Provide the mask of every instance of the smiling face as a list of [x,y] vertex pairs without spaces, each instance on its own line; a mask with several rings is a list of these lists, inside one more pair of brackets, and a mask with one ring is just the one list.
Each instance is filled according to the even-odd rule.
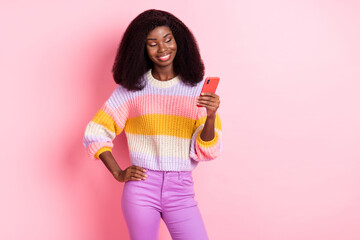
[[146,44],[147,53],[149,57],[154,64],[154,68],[161,68],[170,67],[172,70],[172,66],[177,50],[177,45],[172,32],[169,27],[165,26],[159,26],[154,29],[149,33],[147,37]]

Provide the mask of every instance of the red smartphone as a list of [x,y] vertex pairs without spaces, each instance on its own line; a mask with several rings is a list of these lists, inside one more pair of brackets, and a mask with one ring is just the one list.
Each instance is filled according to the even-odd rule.
[[[215,92],[219,83],[220,78],[218,77],[207,77],[205,80],[203,87],[201,91],[201,93],[206,92],[216,93]],[[196,105],[199,107],[202,107],[198,105]]]

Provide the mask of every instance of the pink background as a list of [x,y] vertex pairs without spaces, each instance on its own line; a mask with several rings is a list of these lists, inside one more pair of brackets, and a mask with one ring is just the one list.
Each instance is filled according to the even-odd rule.
[[[129,239],[120,204],[123,185],[115,180],[100,161],[92,161],[87,157],[82,144],[82,136],[86,125],[116,86],[112,79],[111,70],[118,43],[129,22],[142,11],[153,7],[172,12],[186,23],[196,36],[206,67],[206,76],[218,75],[222,78],[218,91],[221,101],[219,112],[223,123],[224,145],[223,155],[214,161],[200,164],[194,171],[195,191],[210,239],[283,240],[345,240],[360,239],[360,147],[360,93],[359,1],[320,1],[307,0],[281,1],[147,1],[106,1],[94,0],[70,1],[20,0],[2,2],[0,15],[1,33],[0,47],[1,85],[1,141],[2,165],[1,170],[0,239],[49,239],[92,240]],[[122,169],[130,165],[125,135],[121,134],[116,140],[115,155]],[[163,221],[160,227],[160,239],[171,239]]]

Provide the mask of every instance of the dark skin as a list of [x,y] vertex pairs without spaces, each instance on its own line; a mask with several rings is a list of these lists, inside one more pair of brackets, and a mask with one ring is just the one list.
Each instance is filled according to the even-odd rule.
[[[146,47],[148,55],[154,64],[152,72],[153,77],[161,81],[166,81],[175,77],[176,75],[173,69],[173,59],[175,58],[177,50],[177,46],[171,30],[165,26],[161,26],[152,30],[147,36]],[[125,182],[133,180],[138,181],[144,180],[147,176],[144,168],[132,165],[123,170],[121,169],[110,151],[105,151],[99,155],[99,157],[105,165],[109,171],[113,174],[114,178],[120,182]],[[204,141],[211,141],[215,136],[215,120],[216,112],[220,104],[219,95],[207,92],[197,98],[197,104],[202,107],[205,107],[207,111],[207,116],[200,138]]]
[[[177,45],[175,40],[172,34],[172,32],[169,28],[165,26],[161,26],[156,28],[149,32],[146,42],[146,46],[147,54],[154,64],[153,65],[152,75],[155,78],[162,81],[166,81],[171,79],[175,77],[176,75],[173,69],[173,59],[175,58],[177,50]],[[163,56],[166,59],[162,59]]]

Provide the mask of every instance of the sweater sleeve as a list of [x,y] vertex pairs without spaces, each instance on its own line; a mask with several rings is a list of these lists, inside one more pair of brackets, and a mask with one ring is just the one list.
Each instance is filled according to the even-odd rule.
[[191,139],[190,148],[190,156],[193,160],[198,161],[208,161],[216,159],[220,154],[222,150],[222,130],[220,118],[218,113],[216,113],[215,122],[215,135],[213,139],[209,141],[205,141],[200,138],[200,134],[202,133],[207,116],[205,107],[200,107],[198,113],[196,121],[194,127],[194,132]]
[[127,103],[121,99],[119,99],[121,93],[118,92],[119,88],[117,88],[106,102],[102,106],[97,112],[90,122],[86,125],[85,133],[83,139],[83,143],[86,150],[90,158],[94,160],[99,159],[100,154],[106,151],[112,151],[113,145],[113,141],[117,135],[118,135],[123,131],[129,112],[129,108]]

